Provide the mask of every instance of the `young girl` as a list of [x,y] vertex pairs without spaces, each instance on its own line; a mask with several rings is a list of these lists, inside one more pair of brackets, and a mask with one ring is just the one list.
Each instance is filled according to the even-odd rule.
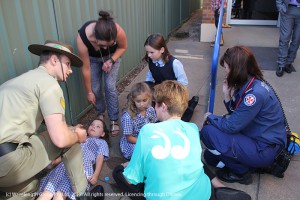
[[123,113],[121,118],[121,122],[123,130],[123,135],[120,141],[120,148],[123,155],[126,159],[130,160],[137,140],[138,134],[143,125],[149,123],[153,123],[157,121],[157,119],[154,108],[150,105],[150,101],[152,97],[152,93],[149,87],[146,83],[141,82],[135,84],[132,88],[130,92],[127,97],[127,102],[126,107]]
[[160,84],[162,82],[166,80],[176,80],[180,83],[186,86],[188,85],[188,80],[182,64],[178,59],[171,55],[168,49],[163,36],[159,33],[153,34],[149,36],[146,40],[144,44],[144,49],[145,47],[146,54],[143,59],[148,62],[149,70],[146,76],[146,83],[152,83],[152,85]]
[[[231,199],[236,199],[251,200],[251,196],[242,191],[225,187],[215,176],[213,172],[202,163],[201,158],[202,149],[199,136],[199,131],[196,124],[183,122],[180,118],[187,106],[188,92],[186,87],[175,81],[166,81],[161,84],[157,85],[154,93],[156,104],[155,108],[157,117],[161,122],[153,124],[147,124],[141,129],[131,161],[117,166],[113,172],[113,177],[117,184],[124,193],[128,194],[131,199],[139,200],[152,199],[216,199],[220,200]],[[214,197],[210,198],[211,188],[211,183],[214,187]],[[166,196],[152,197],[151,199],[151,194],[167,194]]]
[[[149,70],[146,76],[145,82],[152,88],[156,85],[161,83],[166,80],[175,80],[182,84],[186,86],[188,85],[188,80],[182,64],[178,59],[171,55],[168,49],[163,36],[158,33],[149,36],[144,43],[144,47],[146,51],[146,55],[144,56],[144,60],[148,61]],[[192,117],[194,110],[197,105],[199,100],[199,96],[193,96],[191,100],[188,103],[188,107],[184,113],[181,119],[184,121],[189,122]]]
[[[109,154],[108,139],[108,131],[104,121],[97,119],[92,122],[87,131],[88,137],[85,143],[81,143],[83,158],[84,167],[86,176],[89,183],[86,190],[90,190],[89,189],[91,185],[96,185],[103,165],[104,160],[108,159]],[[64,164],[62,162],[55,168],[45,177],[41,180],[41,184],[40,189],[41,194],[38,200],[57,199],[66,199],[67,197],[70,199],[75,200],[75,195],[72,189]],[[92,168],[95,164],[95,170]]]

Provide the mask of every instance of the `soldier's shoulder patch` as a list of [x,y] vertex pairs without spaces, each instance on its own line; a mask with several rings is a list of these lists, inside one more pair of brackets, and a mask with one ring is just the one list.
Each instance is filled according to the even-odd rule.
[[64,98],[61,97],[60,99],[60,103],[62,106],[65,111],[65,103]]

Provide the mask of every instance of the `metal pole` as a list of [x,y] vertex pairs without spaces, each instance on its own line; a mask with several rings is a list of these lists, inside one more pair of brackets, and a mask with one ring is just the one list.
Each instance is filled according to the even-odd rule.
[[222,0],[220,9],[220,13],[218,23],[217,32],[216,36],[215,41],[212,58],[211,71],[211,81],[210,86],[211,84],[209,103],[209,112],[213,113],[215,96],[216,85],[217,75],[217,71],[219,55],[220,47],[220,40],[222,33],[222,22],[224,11],[224,1],[226,0]]

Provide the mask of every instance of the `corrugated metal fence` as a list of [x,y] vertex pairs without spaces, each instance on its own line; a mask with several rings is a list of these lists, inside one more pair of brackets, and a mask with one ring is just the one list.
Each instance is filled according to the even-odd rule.
[[[148,35],[154,33],[159,32],[166,36],[173,30],[180,25],[181,22],[189,17],[192,12],[200,8],[200,0],[0,0],[0,59],[1,63],[0,68],[0,84],[31,69],[37,67],[38,61],[38,57],[30,53],[27,49],[29,44],[38,43],[42,44],[45,40],[50,39],[59,40],[71,44],[75,47],[75,39],[77,35],[77,31],[86,21],[98,18],[98,11],[103,10],[110,11],[115,20],[126,32],[128,43],[128,48],[123,58],[119,74],[119,80],[123,77],[137,66],[144,54],[144,49],[143,44]],[[66,109],[66,116],[69,123],[74,119],[73,124],[83,114],[85,113],[89,105],[87,101],[82,77],[80,69],[73,69],[73,73],[68,80],[68,85],[70,97],[70,102],[72,102],[72,111]],[[66,88],[62,84],[62,88],[66,91]]]

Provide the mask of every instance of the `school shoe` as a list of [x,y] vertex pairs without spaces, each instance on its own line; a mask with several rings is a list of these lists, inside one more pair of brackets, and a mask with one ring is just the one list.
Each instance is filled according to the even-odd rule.
[[277,72],[276,70],[276,74],[278,77],[282,77],[284,73],[285,69],[285,67],[278,67]]
[[253,182],[251,174],[248,172],[244,174],[236,174],[232,172],[227,168],[223,168],[219,170],[218,169],[217,174],[216,172],[218,178],[223,181],[230,183],[239,182],[237,183],[248,185],[252,183]]
[[220,187],[218,188],[214,188],[214,195],[216,199],[217,200],[251,200],[251,196],[245,192],[240,190],[233,189],[233,188],[224,187]]
[[193,96],[191,100],[189,100],[188,105],[188,107],[195,108],[197,105],[199,101],[199,96]]
[[193,115],[195,107],[196,107],[199,101],[199,97],[197,96],[193,96],[191,100],[189,100],[187,109],[186,109],[181,118],[182,121],[189,122],[191,119]]

